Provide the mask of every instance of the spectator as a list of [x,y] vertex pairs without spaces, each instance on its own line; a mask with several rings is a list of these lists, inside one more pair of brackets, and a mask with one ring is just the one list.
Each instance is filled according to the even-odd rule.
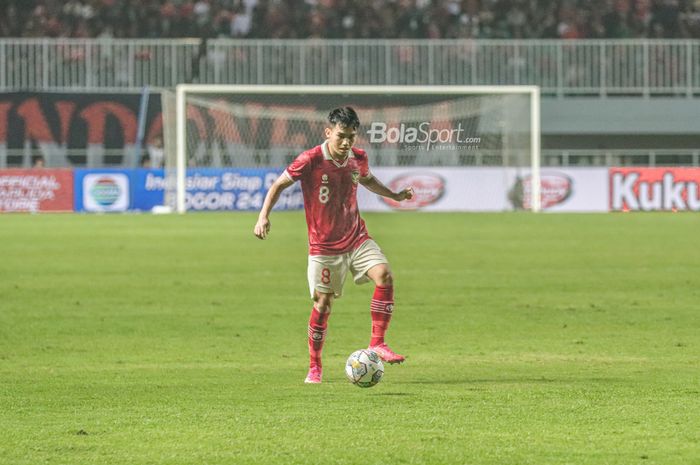
[[147,147],[148,155],[147,155],[150,162],[150,167],[155,168],[162,168],[164,165],[164,154],[165,154],[162,137],[158,136],[157,135]]
[[41,169],[45,167],[45,158],[41,155],[36,155],[32,157],[32,168],[39,169]]

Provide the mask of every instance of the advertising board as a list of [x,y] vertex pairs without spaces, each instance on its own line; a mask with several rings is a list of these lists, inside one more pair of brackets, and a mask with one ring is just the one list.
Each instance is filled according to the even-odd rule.
[[610,168],[610,211],[700,211],[700,168],[680,167],[658,167],[654,168],[644,167],[632,167],[628,168]]
[[[526,210],[530,208],[530,172],[524,169],[495,167],[471,168],[441,168],[423,167],[389,168],[377,167],[372,170],[374,175],[393,190],[398,190],[412,185],[415,194],[412,200],[399,203],[378,196],[364,189],[357,191],[361,210],[370,211],[405,210],[436,211],[503,211]],[[608,168],[572,168],[552,169],[548,168],[541,171],[541,200],[543,211],[560,212],[600,212],[608,210]]]
[[0,171],[0,212],[58,212],[73,211],[73,171],[68,169],[9,169]]

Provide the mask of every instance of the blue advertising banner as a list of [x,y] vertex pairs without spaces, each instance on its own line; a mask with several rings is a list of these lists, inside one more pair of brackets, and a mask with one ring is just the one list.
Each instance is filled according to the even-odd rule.
[[[187,170],[185,203],[188,211],[256,211],[261,208],[268,189],[281,173],[278,169],[233,169],[199,168]],[[142,210],[149,210],[156,205],[162,205],[165,179],[163,170],[134,170],[134,199],[133,209]],[[275,208],[277,210],[297,210],[303,208],[303,199],[300,185],[297,183],[283,192]]]
[[165,178],[163,169],[135,169],[132,174],[133,198],[131,209],[139,211],[150,211],[153,207],[163,205],[164,201]]
[[[164,203],[165,178],[163,169],[101,170],[82,170],[75,170],[75,210],[91,212],[148,211]],[[277,169],[230,169],[203,168],[188,170],[186,182],[186,207],[188,211],[256,211],[260,209],[269,188],[282,172]],[[303,198],[299,182],[283,191],[274,210],[298,210],[303,208]]]

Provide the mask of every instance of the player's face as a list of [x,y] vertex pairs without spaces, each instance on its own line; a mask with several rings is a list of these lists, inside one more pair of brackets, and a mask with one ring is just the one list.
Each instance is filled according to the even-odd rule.
[[349,128],[336,124],[335,126],[326,128],[325,131],[326,138],[328,139],[328,146],[332,155],[338,157],[343,158],[349,155],[351,149],[355,142],[357,134],[357,130],[353,128]]

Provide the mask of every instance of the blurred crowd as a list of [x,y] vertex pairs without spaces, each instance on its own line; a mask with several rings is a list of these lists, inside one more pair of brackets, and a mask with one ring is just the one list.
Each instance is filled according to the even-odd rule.
[[163,38],[188,37],[277,38],[449,38],[515,39],[530,38],[671,38],[700,37],[700,0],[0,0],[0,37],[66,37]]

